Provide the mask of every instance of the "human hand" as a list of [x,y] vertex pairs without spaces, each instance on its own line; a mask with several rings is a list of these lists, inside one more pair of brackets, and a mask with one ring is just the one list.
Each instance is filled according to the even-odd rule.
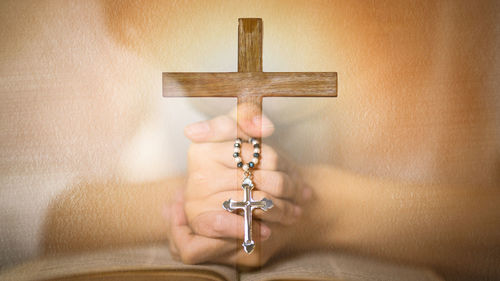
[[[188,182],[183,195],[179,197],[172,206],[172,222],[170,243],[173,254],[178,256],[184,263],[200,263],[208,261],[227,264],[236,264],[246,266],[257,266],[262,264],[279,251],[294,235],[289,226],[297,221],[302,212],[302,206],[311,196],[311,189],[305,188],[295,170],[294,166],[283,160],[274,149],[265,144],[261,146],[262,156],[257,169],[252,170],[255,186],[253,197],[258,200],[264,197],[272,200],[275,206],[266,212],[256,209],[254,213],[253,232],[257,247],[252,255],[246,254],[242,249],[239,241],[243,240],[243,216],[222,210],[221,203],[230,198],[237,199],[242,198],[242,189],[237,183],[243,174],[232,158],[233,141],[236,130],[236,122],[230,116],[222,116],[186,127],[186,134],[193,142],[189,150]],[[242,120],[239,125],[246,136],[261,137],[269,136],[274,130],[272,123],[265,117],[254,122]],[[249,159],[253,149],[246,142],[242,147],[242,159]],[[239,110],[251,110],[250,105],[240,105]],[[259,135],[261,123],[263,132]],[[292,177],[290,171],[295,171]]]

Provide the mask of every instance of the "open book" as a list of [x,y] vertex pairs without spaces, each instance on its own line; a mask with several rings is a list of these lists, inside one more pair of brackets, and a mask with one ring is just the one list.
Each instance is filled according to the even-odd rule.
[[148,246],[100,251],[40,259],[18,266],[0,274],[0,281],[13,280],[121,280],[127,281],[131,280],[208,281],[226,281],[297,280],[335,280],[366,281],[375,280],[379,281],[402,280],[443,280],[430,270],[387,264],[363,258],[332,252],[315,252],[298,255],[275,262],[269,264],[257,271],[240,273],[234,268],[220,265],[187,265],[173,260],[170,255],[168,249],[165,245],[152,245]]

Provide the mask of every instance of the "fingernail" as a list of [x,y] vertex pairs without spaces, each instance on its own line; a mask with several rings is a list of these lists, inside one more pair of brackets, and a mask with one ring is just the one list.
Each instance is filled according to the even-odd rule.
[[294,216],[298,217],[299,216],[302,214],[302,208],[298,206],[295,206],[293,210],[293,212]]
[[204,121],[201,121],[187,126],[185,130],[188,135],[193,136],[201,136],[206,134],[210,129],[208,122]]
[[302,196],[304,200],[308,200],[311,199],[312,195],[312,189],[308,187],[304,188],[302,192]]
[[271,229],[267,226],[265,224],[261,224],[260,230],[261,238],[262,240],[266,240],[270,237],[271,233]]

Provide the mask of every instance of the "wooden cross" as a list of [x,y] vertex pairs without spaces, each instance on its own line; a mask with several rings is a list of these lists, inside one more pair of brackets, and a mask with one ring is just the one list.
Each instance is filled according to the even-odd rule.
[[[254,111],[237,112],[237,123],[241,120],[246,120],[262,113],[262,97],[337,97],[337,72],[262,72],[262,18],[240,18],[238,30],[238,72],[216,73],[195,73],[191,72],[163,73],[163,97],[236,97],[238,105],[245,103],[254,103]],[[241,138],[243,134],[238,126],[237,136]]]
[[[163,73],[163,97],[236,97],[238,105],[246,103],[253,103],[252,111],[237,111],[237,123],[262,114],[262,97],[337,97],[337,72],[262,72],[262,18],[240,18],[238,30],[238,72],[226,73],[192,73],[188,72],[172,73]],[[251,194],[252,185],[245,183],[246,178],[241,186],[245,191],[244,200],[239,202],[230,200],[224,202],[223,207],[227,210],[243,209],[245,218],[245,239],[243,246],[246,252],[250,253],[255,247],[251,236],[251,227],[252,209],[257,208],[268,209],[272,207],[272,201],[265,198],[259,201],[253,201]],[[244,135],[239,126],[237,126],[237,136],[240,137]]]

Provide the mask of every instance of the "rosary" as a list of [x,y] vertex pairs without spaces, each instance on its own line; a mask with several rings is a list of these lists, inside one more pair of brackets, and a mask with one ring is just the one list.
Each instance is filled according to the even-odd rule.
[[260,155],[260,144],[256,139],[251,138],[247,141],[254,147],[252,161],[246,164],[244,164],[240,155],[242,148],[242,141],[240,138],[236,138],[234,145],[234,150],[233,157],[238,168],[242,168],[244,172],[244,178],[241,186],[244,191],[244,197],[243,201],[235,201],[231,199],[223,202],[222,207],[226,210],[230,212],[240,209],[244,211],[244,240],[242,245],[246,253],[250,254],[253,250],[255,246],[255,243],[252,239],[252,212],[255,208],[259,208],[265,211],[273,207],[273,203],[271,199],[264,198],[258,201],[253,200],[251,191],[254,187],[251,170],[258,164]]

